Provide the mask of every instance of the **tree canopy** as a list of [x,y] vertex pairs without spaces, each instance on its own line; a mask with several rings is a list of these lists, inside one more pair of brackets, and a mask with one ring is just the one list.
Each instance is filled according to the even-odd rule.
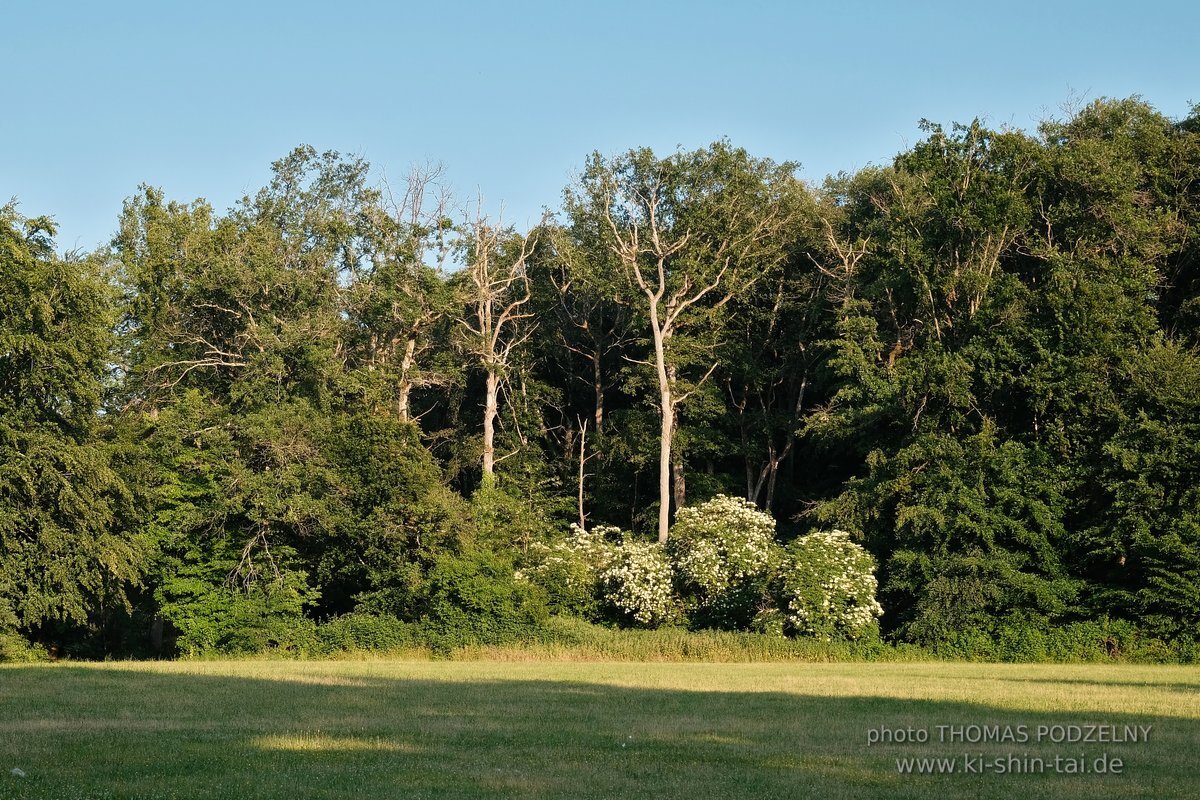
[[[1117,619],[1160,641],[1197,640],[1200,597],[1200,111],[1179,122],[1134,99],[1099,101],[1033,132],[924,122],[922,139],[889,162],[806,185],[793,162],[756,157],[724,140],[694,151],[592,154],[554,213],[526,232],[454,204],[436,167],[415,168],[401,188],[374,184],[363,160],[301,146],[274,164],[270,183],[225,212],[144,185],[126,202],[110,246],[89,255],[55,253],[52,220],[0,209],[0,631],[90,654],[145,652],[156,629],[178,653],[282,646],[321,621],[363,613],[486,637],[536,624],[550,610],[625,624],[637,616],[604,615],[602,598],[634,591],[612,576],[644,565],[668,592],[670,552],[697,562],[734,546],[690,533],[667,549],[676,512],[718,496],[741,497],[778,521],[765,535],[791,577],[770,578],[773,561],[730,609],[680,583],[681,604],[643,617],[693,625],[749,625],[770,597],[818,597],[795,576],[821,573],[805,553],[852,553],[860,588],[878,586],[883,636],[924,645]],[[526,580],[555,573],[561,585]]]

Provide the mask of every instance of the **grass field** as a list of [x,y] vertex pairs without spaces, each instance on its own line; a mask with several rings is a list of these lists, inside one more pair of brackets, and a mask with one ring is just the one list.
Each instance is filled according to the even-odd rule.
[[[1104,665],[582,663],[566,661],[364,661],[331,662],[258,661],[31,665],[0,667],[0,797],[17,799],[200,798],[715,798],[1200,798],[1200,667]],[[1151,726],[1148,742],[1037,743],[1039,725],[1047,728],[1042,738],[1059,735],[1055,725],[1100,737],[1084,725]],[[973,737],[972,725],[1005,725],[1018,738],[1023,726],[1029,742],[938,742],[955,725]],[[897,758],[952,757],[957,774],[911,775],[898,773]],[[1082,754],[1090,771],[1101,754],[1123,760],[1121,774],[1055,774]],[[869,731],[910,729],[927,731],[926,743],[868,745]],[[1011,755],[1033,771],[1042,757],[1042,774],[995,774],[991,759]],[[961,774],[978,754],[990,763],[979,773]]]

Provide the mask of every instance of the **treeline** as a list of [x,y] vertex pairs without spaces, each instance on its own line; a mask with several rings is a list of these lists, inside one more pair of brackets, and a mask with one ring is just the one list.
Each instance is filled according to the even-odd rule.
[[[285,643],[297,627],[354,614],[414,622],[480,641],[535,628],[548,612],[546,591],[520,575],[534,554],[563,541],[569,524],[612,527],[666,543],[676,511],[721,494],[744,497],[775,516],[781,543],[814,530],[845,529],[875,557],[884,637],[924,645],[1042,634],[1079,622],[1167,641],[1195,641],[1200,619],[1200,111],[1174,122],[1138,100],[1098,102],[1035,133],[925,124],[925,138],[888,164],[806,185],[792,163],[756,158],[727,142],[661,157],[645,149],[589,158],[555,214],[520,232],[448,198],[436,169],[415,169],[402,186],[373,186],[362,160],[302,147],[274,165],[272,182],[225,213],[145,187],[126,202],[112,246],[88,255],[56,255],[52,220],[0,213],[0,634],[86,655],[255,650]],[[586,602],[557,612],[605,617]]]

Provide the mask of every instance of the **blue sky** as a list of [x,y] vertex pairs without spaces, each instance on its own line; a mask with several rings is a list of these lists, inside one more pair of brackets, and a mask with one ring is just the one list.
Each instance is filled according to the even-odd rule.
[[917,139],[920,117],[946,122],[983,116],[992,124],[1031,127],[1070,100],[1139,95],[1170,116],[1181,117],[1200,96],[1200,4],[1093,2],[613,2],[408,3],[404,2],[102,2],[14,3],[4,9],[0,64],[7,89],[0,124],[0,203],[15,195],[25,215],[53,214],[60,224],[59,247],[89,249],[112,236],[123,199],[145,181],[184,201],[203,196],[221,210],[267,181],[270,163],[301,143],[362,155],[382,173],[398,180],[413,162],[442,161],[456,195],[465,201],[481,191],[494,213],[503,200],[506,221],[523,226],[535,220],[542,206],[556,207],[564,187],[592,149],[610,155],[635,146],[695,148],[724,136],[756,155],[800,161],[807,179],[885,161]]

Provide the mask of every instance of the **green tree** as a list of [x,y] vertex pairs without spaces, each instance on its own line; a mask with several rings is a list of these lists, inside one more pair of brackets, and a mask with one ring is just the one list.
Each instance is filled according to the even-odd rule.
[[[365,186],[366,164],[301,148],[275,164],[272,183],[225,216],[217,218],[203,202],[186,205],[165,202],[160,191],[145,189],[127,204],[115,248],[126,296],[123,340],[127,377],[120,398],[128,435],[143,442],[155,467],[139,487],[141,507],[161,548],[156,601],[163,614],[180,629],[189,647],[256,647],[276,637],[319,597],[318,570],[329,547],[349,523],[344,477],[329,449],[339,430],[337,413],[347,398],[360,396],[347,376],[345,288],[371,249],[369,210],[379,198]],[[259,637],[238,644],[237,631],[256,613],[263,622]]]
[[0,208],[0,628],[31,629],[48,622],[86,623],[103,605],[123,605],[127,588],[141,578],[147,549],[130,527],[128,489],[111,467],[108,449],[99,438],[97,413],[108,369],[113,317],[111,294],[95,258],[57,257],[53,250],[54,225],[48,218],[24,219],[10,205]]
[[[722,377],[725,389],[726,422],[717,435],[725,439],[714,446],[716,458],[733,456],[728,442],[737,442],[736,454],[743,472],[744,497],[771,512],[780,498],[779,486],[784,464],[794,467],[802,442],[797,434],[805,416],[826,391],[821,370],[823,355],[820,343],[833,336],[829,277],[823,265],[828,259],[814,200],[804,195],[786,260],[764,266],[762,276],[728,305],[730,313],[721,344]],[[785,493],[788,516],[800,509],[797,487],[791,485]],[[794,480],[795,469],[788,470]]]
[[842,284],[833,291],[840,301],[829,366],[841,382],[829,403],[810,416],[807,430],[863,464],[836,498],[817,509],[817,516],[863,534],[883,564],[882,593],[891,624],[909,638],[929,642],[963,626],[984,626],[1010,613],[1030,613],[1045,619],[1068,611],[1078,591],[1063,562],[1067,500],[1062,491],[1063,471],[1045,444],[1028,434],[1036,424],[1025,387],[1013,385],[1035,353],[1036,293],[1024,280],[1026,238],[1034,213],[1027,191],[1039,162],[1039,146],[1019,133],[993,133],[977,123],[948,132],[929,124],[927,139],[897,158],[894,167],[869,171],[828,187],[837,199],[829,207],[830,253],[840,256],[827,269]]

